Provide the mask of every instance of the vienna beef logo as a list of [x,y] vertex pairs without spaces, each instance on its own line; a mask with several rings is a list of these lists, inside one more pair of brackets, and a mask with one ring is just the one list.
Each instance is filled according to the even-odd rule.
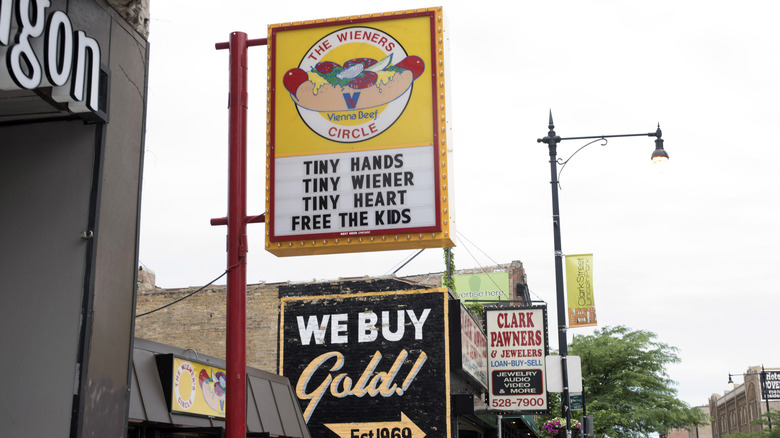
[[423,60],[417,56],[409,56],[398,41],[391,36],[379,30],[365,27],[350,27],[333,32],[315,43],[308,51],[297,68],[293,68],[284,73],[283,82],[297,108],[301,118],[312,131],[325,138],[336,142],[349,143],[367,140],[384,132],[401,116],[411,96],[413,82],[421,75],[425,68]]
[[[346,372],[340,372],[350,358],[337,351],[326,352],[313,359],[301,373],[296,386],[296,394],[299,399],[308,401],[303,414],[305,421],[309,420],[325,394],[329,392],[332,397],[339,399],[347,397],[386,397],[402,396],[407,392],[428,359],[427,354],[421,350],[415,359],[406,349],[401,349],[390,365],[388,361],[381,363],[384,357],[381,351],[376,351],[360,374],[351,376]],[[372,311],[366,311],[355,315],[357,324],[357,345],[375,342],[397,342],[403,340],[407,329],[413,329],[415,340],[423,340],[423,327],[432,309],[427,308],[418,313],[411,309],[395,311],[396,328],[391,328],[390,311],[383,311],[378,315]],[[301,345],[349,344],[349,313],[324,315],[319,318],[315,315],[297,316],[297,327]],[[315,374],[322,375],[322,370],[328,374],[320,381],[312,381]]]
[[0,90],[13,90],[20,89],[31,90],[41,87],[52,87],[52,97],[55,101],[68,103],[71,111],[76,113],[94,111],[99,111],[100,63],[100,45],[82,31],[74,31],[69,17],[63,11],[52,11],[46,18],[46,10],[51,4],[51,0],[0,0],[0,54],[6,66],[0,68]]

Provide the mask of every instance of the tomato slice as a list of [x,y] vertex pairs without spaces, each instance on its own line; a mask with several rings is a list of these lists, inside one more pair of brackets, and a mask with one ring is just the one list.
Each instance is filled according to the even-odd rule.
[[362,73],[349,82],[348,86],[354,89],[360,89],[367,88],[374,85],[377,81],[378,77],[377,73],[372,72],[368,71],[363,71]]
[[331,61],[323,61],[316,64],[315,68],[318,72],[322,74],[326,74],[331,72],[335,69],[333,68],[341,67],[339,64]]

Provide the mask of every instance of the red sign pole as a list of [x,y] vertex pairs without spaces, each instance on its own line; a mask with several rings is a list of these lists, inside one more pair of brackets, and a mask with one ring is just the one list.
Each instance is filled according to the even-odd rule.
[[241,32],[232,32],[228,43],[216,43],[216,49],[229,49],[230,82],[229,91],[229,161],[228,184],[228,219],[212,219],[212,225],[222,225],[226,222],[228,229],[227,263],[226,368],[227,379],[226,398],[226,438],[246,438],[246,255],[248,251],[246,229],[246,223],[258,221],[256,217],[246,218],[246,145],[248,97],[247,88],[247,49],[249,45],[265,45],[267,40],[248,40],[246,34]]
[[248,95],[246,90],[247,74],[247,34],[233,31],[230,36],[229,136],[228,209],[228,247],[227,308],[226,369],[228,378],[226,396],[226,438],[246,438],[246,433],[246,280],[246,260],[247,246],[245,218],[246,214],[246,132]]

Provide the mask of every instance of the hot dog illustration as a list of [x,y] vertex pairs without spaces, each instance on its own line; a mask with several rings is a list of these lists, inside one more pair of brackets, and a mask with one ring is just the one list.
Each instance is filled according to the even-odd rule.
[[220,371],[215,374],[213,370],[211,371],[211,375],[204,369],[202,369],[199,375],[199,382],[205,402],[212,410],[220,413],[224,413],[226,378],[225,373]]
[[397,63],[392,65],[392,54],[379,61],[369,58],[356,58],[347,61],[342,65],[332,61],[320,61],[309,72],[299,68],[288,69],[283,78],[283,83],[296,104],[307,109],[320,112],[360,110],[386,104],[403,95],[423,72],[425,68],[423,60],[416,56],[409,56]]

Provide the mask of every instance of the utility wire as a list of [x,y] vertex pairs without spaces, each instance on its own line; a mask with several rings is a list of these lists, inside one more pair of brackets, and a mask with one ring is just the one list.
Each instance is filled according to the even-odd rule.
[[421,249],[417,252],[399,267],[392,272],[393,276],[395,274],[401,269],[405,266],[420,254],[424,251],[424,247],[423,249]]
[[[495,261],[491,257],[475,244],[468,239],[463,233],[456,229],[457,238],[460,239],[461,238],[470,244],[484,255],[492,262],[496,265],[500,265]],[[464,244],[463,246],[484,273],[487,273],[485,269],[479,263],[474,256],[468,249],[468,247]],[[541,301],[545,301],[540,297],[528,287],[528,292]],[[500,288],[490,276],[488,276],[497,288],[500,289]]]
[[489,259],[492,262],[496,265],[500,265],[496,261],[491,258],[491,257],[475,244],[468,239],[463,233],[458,230],[456,230],[456,234],[466,240],[466,242],[467,242],[473,246]]
[[[489,274],[486,269],[486,268],[482,266],[465,244],[464,243],[463,247],[477,264],[482,272],[486,274]],[[502,289],[495,281],[492,276],[488,275],[488,279],[491,281],[498,290],[501,290],[504,292],[510,293],[510,291],[504,291]],[[470,243],[476,248],[480,249],[477,247],[467,239],[466,240]],[[494,264],[499,265],[489,257],[488,257]],[[465,237],[460,233],[456,231],[458,235]]]
[[[418,255],[423,250],[419,250],[410,256],[407,256],[397,263],[391,268],[393,270],[391,274],[394,274],[407,264]],[[385,275],[390,275],[391,273],[389,270],[385,272]]]
[[168,307],[190,297],[195,294],[201,291],[210,286],[215,282],[227,274],[229,270],[226,270],[219,276],[204,286],[184,296],[165,305],[147,312],[140,314],[134,316],[137,318],[148,315]]

